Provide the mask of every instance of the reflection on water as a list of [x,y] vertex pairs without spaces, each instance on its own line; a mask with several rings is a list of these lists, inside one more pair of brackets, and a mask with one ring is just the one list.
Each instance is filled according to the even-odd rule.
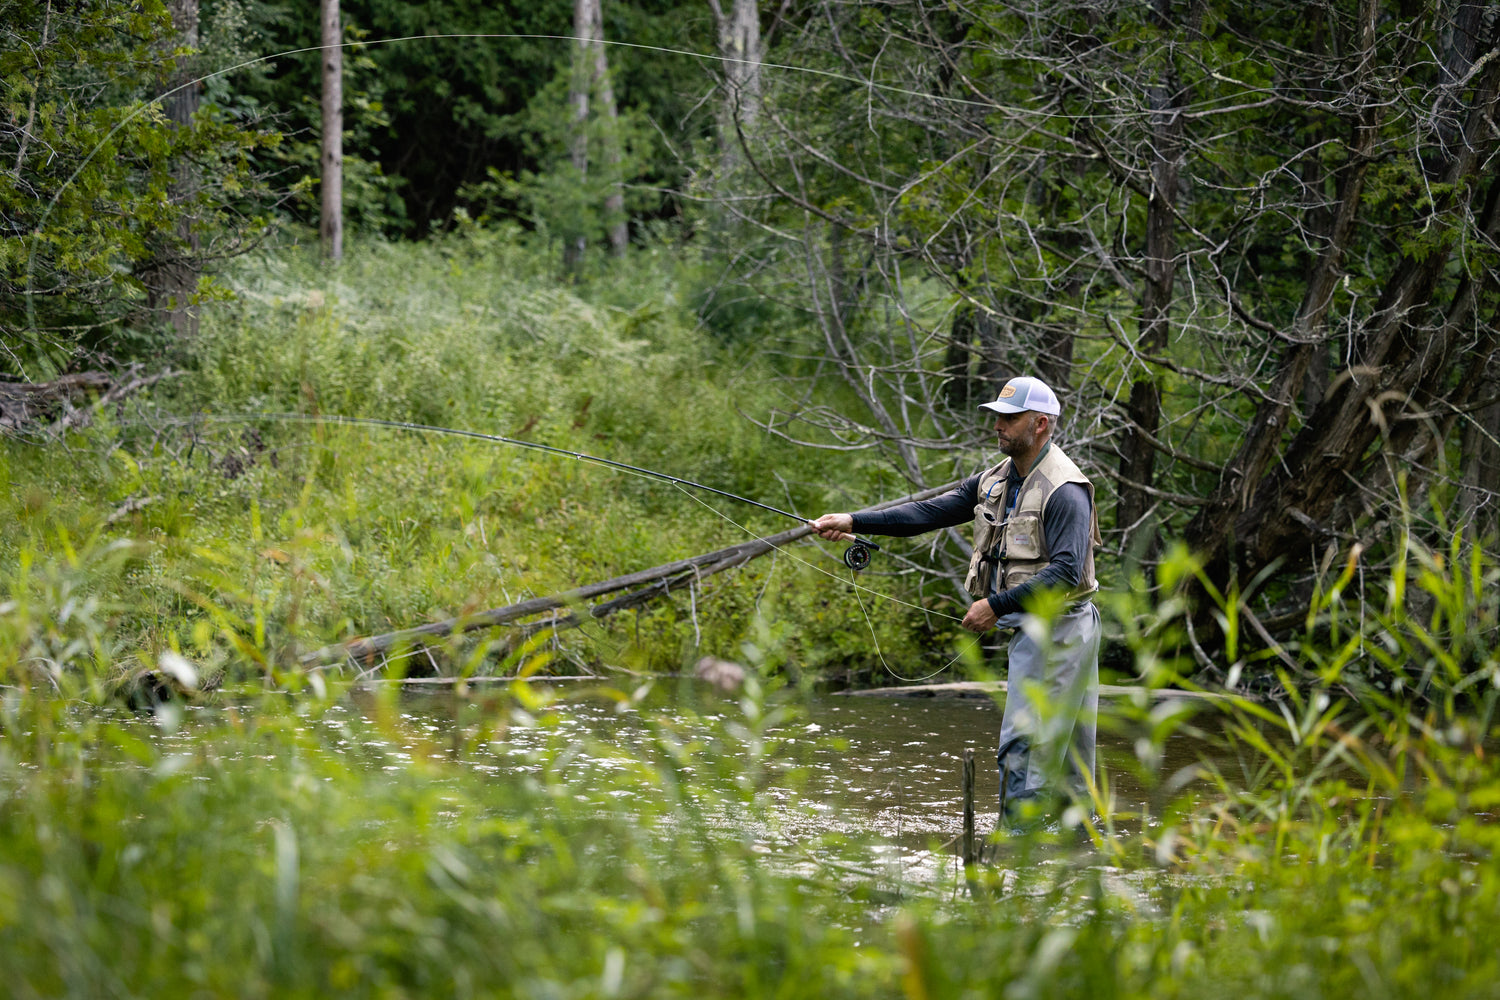
[[[750,838],[758,849],[776,853],[798,866],[859,864],[870,875],[918,883],[953,868],[954,843],[962,826],[961,759],[966,748],[976,756],[976,830],[982,837],[995,828],[999,784],[994,755],[1002,707],[989,697],[903,698],[819,696],[783,699],[789,714],[765,734],[778,743],[756,809],[718,817],[727,833]],[[492,776],[538,774],[556,763],[559,744],[566,750],[568,773],[618,779],[597,785],[629,810],[634,768],[654,756],[652,719],[665,722],[684,737],[708,739],[743,720],[738,701],[698,683],[661,681],[648,697],[625,708],[588,685],[559,685],[546,725],[509,725],[494,739],[483,739],[454,756],[455,711],[471,725],[478,708],[446,692],[404,690],[396,703],[399,725],[372,727],[361,722],[374,712],[370,692],[355,692],[353,699],[329,707],[304,724],[324,729],[316,743],[363,765],[399,772],[422,760],[458,761],[475,772]],[[1100,771],[1119,811],[1135,813],[1148,795],[1132,775],[1135,747],[1104,723],[1099,738]],[[180,729],[155,734],[168,755],[159,768],[191,760],[199,713],[206,724],[217,709],[190,709]],[[1162,774],[1193,764],[1206,744],[1180,734],[1168,740]],[[828,846],[842,834],[851,835],[851,853],[842,855]]]
[[[803,839],[830,832],[873,833],[900,850],[922,851],[951,842],[962,832],[961,758],[965,749],[976,750],[976,828],[982,835],[993,829],[997,820],[999,781],[995,758],[1002,704],[988,697],[899,698],[817,695],[794,701],[792,719],[769,732],[780,744],[781,772],[771,778],[767,799],[782,806],[776,821],[776,839]],[[712,725],[739,716],[737,703],[686,681],[674,691],[662,684],[640,711],[620,711],[615,701],[589,695],[589,688],[563,689],[556,724],[546,729],[511,728],[504,739],[479,752],[472,766],[486,770],[537,771],[536,752],[560,736],[575,739],[582,764],[607,772],[628,766],[632,747],[647,734],[641,711],[679,723]],[[1148,795],[1133,775],[1134,748],[1128,739],[1111,735],[1103,725],[1099,736],[1099,765],[1118,810],[1136,812]],[[441,740],[452,713],[447,695],[409,694],[403,700],[407,722]],[[1185,736],[1169,738],[1162,767],[1168,774],[1195,761],[1204,745]],[[693,713],[680,711],[678,702],[697,706]]]

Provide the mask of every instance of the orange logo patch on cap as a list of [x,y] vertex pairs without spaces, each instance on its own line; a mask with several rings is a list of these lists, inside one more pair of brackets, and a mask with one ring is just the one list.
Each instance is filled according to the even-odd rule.
[[1014,386],[1008,384],[999,392],[999,398],[1006,398],[1015,395],[1016,390]]

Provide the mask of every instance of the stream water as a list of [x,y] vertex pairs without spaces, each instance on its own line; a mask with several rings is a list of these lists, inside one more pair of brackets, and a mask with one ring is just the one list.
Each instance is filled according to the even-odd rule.
[[[965,749],[975,749],[976,830],[982,836],[994,829],[997,820],[999,779],[994,759],[1002,707],[989,697],[887,697],[817,695],[797,700],[790,719],[767,733],[780,743],[766,796],[774,815],[763,835],[769,844],[806,843],[833,832],[874,838],[887,860],[909,869],[951,867],[953,843],[962,831],[962,757]],[[614,768],[613,752],[646,737],[644,714],[704,727],[739,716],[738,704],[700,685],[663,683],[639,711],[620,711],[616,702],[589,695],[588,688],[563,689],[554,724],[545,729],[513,728],[477,756],[475,766],[494,771],[526,770],[528,756],[558,738],[576,743],[576,767]],[[1136,749],[1130,741],[1106,732],[1099,739],[1099,765],[1119,811],[1136,812],[1149,795],[1133,777]],[[407,693],[402,702],[407,723],[437,740],[452,723],[451,702],[447,695]],[[1161,773],[1171,774],[1198,761],[1207,745],[1184,734],[1167,739]]]
[[[797,696],[783,690],[765,706],[782,709],[760,735],[775,745],[756,772],[759,792],[751,808],[738,808],[735,791],[704,809],[705,820],[788,868],[854,873],[875,884],[932,888],[956,883],[956,843],[962,832],[962,757],[967,748],[975,751],[976,832],[983,838],[996,828],[999,781],[994,758],[1003,704],[989,697]],[[358,754],[373,765],[399,772],[423,756],[453,762],[498,780],[560,767],[613,798],[614,808],[630,813],[640,762],[655,759],[652,741],[666,728],[679,740],[728,746],[732,762],[721,775],[711,755],[688,756],[686,767],[713,796],[746,774],[735,740],[745,738],[740,700],[698,681],[657,679],[622,706],[620,692],[609,698],[600,683],[533,684],[533,692],[549,691],[556,697],[517,719],[518,704],[498,688],[478,688],[466,699],[445,688],[404,688],[393,703],[401,719],[395,725],[349,725],[378,712],[373,691],[358,688],[303,724],[324,729],[316,740],[335,754]],[[1106,698],[1102,703],[1097,775],[1109,794],[1117,829],[1129,831],[1151,793],[1136,779],[1138,746],[1125,733],[1140,733],[1145,712],[1160,726],[1165,711],[1193,712],[1200,728],[1182,727],[1166,740],[1157,773],[1182,777],[1214,748],[1203,732],[1218,732],[1222,723],[1208,705],[1179,702],[1128,711]],[[145,722],[176,760],[191,761],[200,730],[209,731],[220,708],[200,706],[170,727]],[[485,732],[455,758],[453,737],[466,733]],[[658,821],[674,821],[648,809]]]

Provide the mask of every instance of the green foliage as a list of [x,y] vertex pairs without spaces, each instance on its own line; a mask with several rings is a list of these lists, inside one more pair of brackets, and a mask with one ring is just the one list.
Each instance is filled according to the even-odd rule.
[[[266,155],[267,166],[289,186],[289,195],[279,207],[283,216],[315,228],[319,223],[321,170],[321,68],[315,49],[322,43],[317,8],[300,4],[254,3],[243,0],[210,0],[201,6],[202,53],[198,62],[205,75],[205,98],[234,116],[269,116],[279,125],[285,139]],[[372,143],[392,125],[385,99],[387,84],[367,42],[370,36],[344,4],[343,97],[343,213],[346,230],[353,232],[398,232],[410,225],[402,192],[406,178],[385,171]]]
[[[774,387],[759,359],[718,347],[680,303],[694,297],[697,277],[664,254],[641,252],[575,285],[553,277],[552,256],[507,231],[470,227],[427,245],[355,243],[341,268],[325,271],[310,251],[252,256],[227,276],[236,297],[207,311],[189,353],[191,375],[160,386],[152,400],[72,440],[67,453],[9,441],[0,450],[10,467],[9,489],[0,491],[0,552],[56,552],[60,528],[81,544],[137,539],[149,552],[121,577],[98,576],[92,593],[111,607],[142,658],[112,657],[116,682],[153,667],[163,649],[186,651],[208,672],[280,670],[308,649],[354,634],[382,632],[555,593],[785,529],[789,522],[715,496],[698,497],[624,472],[482,442],[372,428],[275,423],[232,415],[287,411],[383,418],[515,436],[676,474],[791,510],[819,510],[828,502],[817,457],[768,439],[734,412],[751,398],[733,380],[757,376]],[[952,657],[951,638],[868,593],[863,611],[833,550],[800,547],[673,593],[667,601],[561,636],[569,670],[585,664],[672,671],[706,653],[733,657],[759,615],[784,623],[787,668],[814,677],[879,669],[881,655],[906,677],[928,673]],[[902,592],[877,566],[864,585]],[[867,489],[856,477],[845,484],[855,494]]]
[[[612,121],[592,114],[585,130],[588,167],[581,173],[570,159],[572,135],[577,127],[567,98],[573,70],[565,62],[551,82],[534,96],[528,108],[528,126],[522,138],[528,160],[536,164],[513,178],[491,166],[485,181],[463,186],[457,196],[471,208],[478,223],[498,221],[517,209],[539,232],[566,243],[582,238],[590,243],[601,244],[609,227],[649,212],[660,203],[660,195],[643,189],[640,183],[650,169],[656,143],[644,108],[628,110]],[[606,198],[624,185],[623,216],[608,218],[605,209]],[[601,151],[610,143],[621,152],[619,164],[605,163]],[[470,208],[459,208],[461,221],[469,218]]]
[[[338,701],[306,700],[295,714],[269,701],[143,720],[98,716],[41,747],[21,749],[13,740],[32,706],[10,705],[0,763],[0,840],[9,849],[0,867],[0,947],[14,988],[24,994],[133,996],[197,990],[240,996],[489,994],[753,994],[786,974],[846,996],[889,974],[889,962],[849,954],[853,932],[807,920],[797,884],[776,879],[758,867],[749,845],[718,835],[705,817],[743,814],[752,793],[687,777],[687,760],[708,771],[738,771],[763,756],[764,731],[784,717],[776,711],[743,717],[744,726],[702,728],[690,736],[656,723],[615,775],[568,768],[572,749],[548,692],[521,685],[462,709],[452,744],[435,744],[392,698],[355,713]],[[524,771],[491,775],[473,765],[513,750],[524,755]],[[97,786],[72,781],[75,768],[100,775]]]
[[[6,373],[40,380],[67,369],[79,351],[118,343],[122,324],[144,325],[140,310],[150,272],[171,262],[229,255],[265,226],[256,158],[278,137],[206,104],[188,128],[173,127],[155,101],[174,71],[172,22],[162,3],[131,4],[103,0],[64,8],[38,2],[8,3],[3,18],[8,41],[0,55],[0,98],[14,127],[5,130],[0,152],[15,180],[0,190],[0,213],[7,221],[0,239],[0,343]],[[184,187],[182,171],[189,163],[196,181]]]
[[[345,995],[880,997],[996,996],[1196,997],[1227,992],[1297,998],[1356,994],[1486,996],[1493,991],[1500,878],[1493,810],[1500,801],[1500,764],[1483,750],[1496,691],[1472,699],[1478,713],[1349,702],[1335,687],[1282,686],[1276,702],[1231,701],[1223,717],[1181,702],[1126,699],[1106,719],[1128,738],[1151,799],[1143,810],[1104,798],[1091,850],[1062,849],[1044,837],[1003,842],[995,866],[975,870],[972,896],[956,878],[906,882],[894,898],[866,873],[877,842],[857,835],[792,841],[765,836],[776,816],[798,811],[797,757],[779,739],[797,721],[798,704],[775,678],[753,670],[737,699],[687,694],[664,708],[646,683],[630,693],[602,684],[566,697],[528,680],[416,702],[389,686],[362,693],[327,681],[279,692],[295,675],[133,715],[106,708],[84,687],[54,688],[49,663],[121,656],[118,620],[80,601],[78,584],[126,571],[143,553],[61,542],[27,559],[0,603],[0,663],[7,664],[0,707],[0,954],[18,996]],[[1130,633],[1139,669],[1156,684],[1169,679],[1171,633]],[[583,697],[613,701],[622,724],[593,736],[566,722]],[[1161,768],[1165,744],[1188,737],[1205,747],[1198,762],[1171,774]],[[547,665],[543,642],[516,651],[507,667],[529,676]],[[762,628],[755,654],[768,668],[785,659],[784,637]],[[1171,605],[1153,614],[1164,627],[1183,619]],[[1178,580],[1193,576],[1192,562],[1176,559]]]
[[[1107,709],[1100,727],[1116,739],[1102,767],[1084,852],[1048,833],[998,842],[972,888],[945,874],[897,883],[868,873],[879,840],[856,833],[780,839],[765,831],[820,804],[798,800],[800,752],[779,739],[797,721],[799,684],[877,666],[873,643],[900,673],[951,656],[950,643],[868,592],[862,609],[804,545],[640,614],[561,636],[487,636],[437,649],[444,671],[523,677],[498,688],[466,683],[419,705],[390,685],[357,691],[347,673],[303,669],[297,654],[325,641],[507,602],[738,541],[740,531],[671,488],[595,467],[467,441],[332,425],[207,420],[194,412],[332,411],[502,432],[664,469],[801,510],[821,506],[830,464],[768,439],[732,415],[766,370],[702,332],[682,304],[701,293],[695,272],[646,250],[564,286],[551,276],[550,254],[509,232],[469,227],[423,246],[357,242],[335,272],[298,249],[247,260],[228,276],[238,296],[206,314],[190,376],[50,449],[6,441],[0,459],[0,958],[18,995],[257,995],[738,996],[1327,996],[1357,993],[1487,995],[1493,988],[1500,877],[1491,812],[1500,801],[1500,765],[1492,752],[1496,566],[1461,537],[1439,554],[1405,531],[1392,545],[1408,558],[1381,573],[1382,602],[1358,604],[1358,561],[1327,569],[1298,643],[1263,650],[1250,645],[1255,587],[1219,592],[1184,550],[1163,556],[1158,604],[1139,580],[1101,599],[1135,676],[1150,688],[1182,683],[1199,655],[1183,595],[1195,583],[1215,598],[1229,677],[1277,676],[1228,701],[1153,700],[1144,689]],[[692,694],[663,707],[645,676],[572,696],[608,698],[631,723],[591,737],[566,724],[573,704],[539,683],[549,670],[676,670],[705,650],[747,663],[750,680],[735,700]],[[851,462],[843,481],[853,491],[876,489],[876,473]],[[711,501],[758,533],[784,525]],[[1167,752],[1187,739],[1202,749],[1185,767]]]
[[[355,690],[338,670],[304,670],[299,654],[323,642],[489,607],[713,548],[785,523],[617,472],[469,441],[316,423],[318,413],[345,413],[501,432],[666,470],[804,512],[900,489],[878,458],[810,453],[752,429],[735,411],[776,412],[786,372],[820,372],[817,355],[777,363],[744,332],[761,314],[725,308],[709,335],[691,311],[718,283],[651,247],[558,284],[547,253],[509,230],[467,224],[420,247],[359,240],[336,272],[296,249],[243,261],[183,358],[190,375],[52,447],[0,442],[0,961],[17,995],[982,996],[1492,996],[1500,894],[1496,828],[1500,765],[1489,751],[1497,697],[1495,564],[1460,533],[1422,534],[1405,515],[1368,565],[1329,548],[1296,643],[1258,636],[1262,579],[1222,587],[1183,549],[1161,557],[1155,602],[1141,576],[1104,598],[1133,675],[1151,688],[1179,683],[1217,647],[1235,697],[1211,704],[1131,695],[1101,722],[1129,749],[1102,770],[1085,852],[1048,833],[996,843],[997,865],[957,878],[888,887],[858,864],[807,866],[834,854],[859,862],[887,846],[856,834],[791,844],[764,834],[797,788],[795,755],[777,742],[797,714],[796,682],[948,660],[953,640],[872,594],[854,601],[828,552],[801,545],[643,611],[555,638],[490,635],[436,649],[443,671],[535,677],[553,669],[677,670],[706,650],[750,664],[740,697],[657,709],[648,679],[591,688],[639,726],[589,738],[565,727],[570,702],[525,678],[498,689],[456,683],[436,725],[392,686]],[[179,139],[151,118],[38,105],[73,150],[117,129],[107,160],[50,189],[69,228],[49,238],[50,323],[105,314],[149,241],[130,228],[112,244],[81,220],[115,203],[139,211],[144,232],[172,233],[176,217],[158,208]],[[1002,231],[959,270],[1039,283],[1064,260],[1055,222],[1092,203],[1136,234],[1143,206],[1096,178],[1018,191],[921,142],[909,116],[897,152],[934,176],[908,192],[906,246],[977,193],[986,210],[1048,236],[1037,256]],[[1196,145],[1218,187],[1185,207],[1206,233],[1234,227],[1233,203],[1281,159],[1264,156],[1262,128],[1219,128]],[[494,117],[504,74],[462,46],[434,46],[465,94],[432,115],[441,133],[457,116],[486,141],[548,126],[538,97],[522,119]],[[827,147],[876,161],[868,89],[821,77],[797,92]],[[1251,305],[1279,317],[1309,252],[1269,215],[1254,221],[1243,259],[1264,278]],[[164,24],[160,9],[93,8],[116,18],[88,51],[140,91],[162,63],[141,41]],[[1216,10],[1180,65],[1266,86],[1277,82],[1238,50],[1236,12]],[[1077,361],[1103,371],[1127,354],[1129,305],[1119,293],[1092,290]],[[1393,161],[1372,172],[1370,203],[1379,223],[1420,198],[1436,214],[1452,193]],[[866,336],[944,314],[944,295],[919,280],[896,320],[879,302],[855,311],[849,329]],[[1164,58],[1140,9],[1109,22],[1115,57],[1160,73]],[[878,201],[828,174],[810,178],[809,202],[868,223]],[[365,91],[368,134],[409,127],[423,99]],[[1373,297],[1388,245],[1370,245],[1353,263],[1336,309]],[[872,59],[903,12],[859,8],[851,48]],[[17,350],[47,371],[71,357],[67,336],[32,332]],[[22,58],[4,63],[12,120],[30,113]],[[1025,62],[976,59],[998,94],[1027,75]],[[860,579],[931,609],[945,606],[897,574]],[[1184,594],[1206,592],[1219,635],[1195,633]],[[846,412],[848,388],[819,386],[798,403]],[[1211,367],[1212,350],[1186,341],[1165,348],[1178,363]],[[556,54],[537,45],[525,84],[540,94]],[[1256,26],[1267,40],[1297,33],[1291,6]],[[441,89],[439,64],[424,55],[409,94]],[[1075,121],[1103,119],[1088,95],[1063,94]],[[1447,249],[1440,232],[1399,245],[1415,257]],[[453,12],[410,6],[381,15],[430,23]],[[1189,766],[1167,765],[1169,742],[1203,748]],[[1026,322],[1063,322],[1067,306],[1048,299]],[[1230,406],[1203,425],[1232,438],[1238,414]],[[224,94],[225,119],[254,110],[253,96]],[[930,344],[910,350],[917,375],[936,370]],[[309,423],[268,423],[247,413],[300,412]],[[1200,489],[1199,469],[1181,468],[1168,486]],[[263,12],[221,3],[221,26]],[[367,216],[399,229],[406,202]],[[434,176],[450,150],[420,141]],[[1120,367],[1097,391],[1120,396],[1128,374]],[[863,253],[827,237],[839,267]],[[1310,114],[1295,142],[1313,141],[1325,124]],[[356,197],[365,206],[393,190],[374,181]],[[920,449],[924,463],[952,465],[949,451]],[[972,26],[1003,40],[1016,21]],[[1146,790],[1139,803],[1122,795],[1126,775]],[[4,244],[12,281],[21,235]],[[231,58],[222,30],[205,47]],[[558,219],[582,217],[559,195]],[[5,214],[38,210],[20,195]],[[1168,397],[1190,385],[1163,374]]]

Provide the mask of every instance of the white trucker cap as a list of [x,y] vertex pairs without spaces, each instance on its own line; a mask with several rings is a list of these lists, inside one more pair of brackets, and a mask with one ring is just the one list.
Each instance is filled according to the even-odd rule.
[[1011,378],[1002,388],[994,402],[980,404],[980,408],[999,413],[1013,414],[1029,410],[1056,416],[1060,414],[1060,404],[1056,395],[1050,387],[1038,378],[1026,376]]

